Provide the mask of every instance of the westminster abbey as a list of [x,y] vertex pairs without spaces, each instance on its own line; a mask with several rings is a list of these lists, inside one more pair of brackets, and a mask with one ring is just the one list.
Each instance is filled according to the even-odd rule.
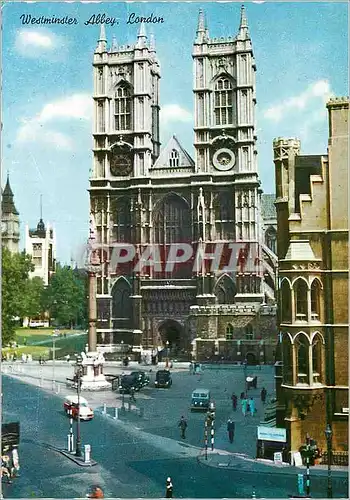
[[[147,38],[145,27],[141,24],[135,45],[119,46],[114,39],[109,48],[103,25],[93,59],[94,95],[93,165],[90,175],[90,212],[95,225],[97,242],[103,247],[101,254],[102,266],[97,278],[97,349],[106,352],[117,351],[120,345],[153,349],[168,346],[173,357],[191,354],[200,360],[218,358],[235,362],[266,363],[271,361],[276,340],[275,271],[276,261],[276,227],[273,195],[262,195],[258,173],[256,142],[255,107],[256,103],[255,82],[256,68],[245,10],[243,6],[238,31],[233,37],[211,39],[204,15],[200,9],[192,52],[194,68],[194,157],[187,153],[174,134],[163,149],[160,143],[160,66],[153,37]],[[114,268],[110,265],[113,246],[116,242],[132,244],[139,253],[146,245],[157,245],[163,261],[173,243],[186,243],[195,249],[204,248],[206,253],[214,251],[215,246],[233,244],[237,251],[236,265],[224,272],[221,268],[213,271],[209,265],[194,266],[193,258],[184,263],[170,267],[152,266],[137,269],[131,266]],[[248,258],[258,264],[254,268],[245,265]]]

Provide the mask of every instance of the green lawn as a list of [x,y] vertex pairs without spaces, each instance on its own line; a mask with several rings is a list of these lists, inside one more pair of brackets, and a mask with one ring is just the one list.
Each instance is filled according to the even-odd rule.
[[[38,359],[40,355],[47,359],[52,359],[53,340],[52,335],[53,329],[29,329],[21,328],[16,331],[15,339],[18,345],[16,348],[3,348],[1,353],[5,354],[8,352],[12,355],[15,350],[19,359],[23,353],[32,354],[33,359]],[[87,333],[84,331],[71,330],[67,329],[60,330],[61,336],[55,337],[55,355],[56,359],[60,359],[68,354],[73,355],[84,350],[87,342]],[[65,333],[67,337],[63,337]]]

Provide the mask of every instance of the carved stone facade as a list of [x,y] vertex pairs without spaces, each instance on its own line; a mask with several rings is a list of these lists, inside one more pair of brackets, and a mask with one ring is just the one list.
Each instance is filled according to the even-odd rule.
[[[142,24],[135,45],[117,47],[115,42],[109,51],[103,27],[94,56],[94,94],[95,110],[93,166],[90,179],[90,211],[96,225],[96,240],[104,247],[101,252],[102,271],[97,278],[98,307],[97,342],[100,348],[108,351],[121,344],[149,347],[164,346],[168,341],[174,352],[195,350],[195,357],[203,357],[196,344],[196,337],[226,340],[226,326],[220,325],[221,317],[225,317],[235,332],[239,331],[239,317],[246,306],[255,309],[251,314],[255,359],[262,361],[259,336],[260,309],[267,300],[274,301],[274,268],[277,258],[261,242],[261,192],[256,159],[255,94],[255,65],[245,12],[243,7],[237,37],[211,39],[201,10],[193,49],[195,116],[194,161],[174,135],[160,151],[159,132],[159,91],[160,69],[153,38],[148,39]],[[196,269],[194,256],[199,248],[211,253],[217,243],[228,244],[233,242],[240,245],[240,264],[226,272],[212,271],[205,264]],[[175,243],[192,245],[193,253],[186,264],[163,266],[169,259],[170,246]],[[115,265],[115,243],[132,244],[136,249],[133,264]],[[134,264],[148,245],[155,245],[159,254],[152,255],[153,266],[138,267]],[[274,344],[276,339],[275,310],[271,307],[264,320],[269,316],[268,343]],[[245,266],[248,255],[260,265],[248,271]],[[237,306],[227,311],[219,308],[224,304]],[[241,360],[236,351],[230,358]],[[215,345],[210,350],[215,355]]]
[[348,254],[348,114],[349,102],[348,98],[331,99],[327,105],[329,113],[329,140],[328,155],[310,156],[301,155],[299,140],[277,138],[273,145],[276,174],[279,274],[279,316],[283,369],[276,388],[278,400],[277,425],[286,426],[290,451],[297,451],[305,442],[307,433],[317,441],[319,447],[325,450],[327,445],[324,432],[328,423],[333,428],[333,450],[348,451],[348,331],[349,327],[348,304],[348,275],[349,271]]

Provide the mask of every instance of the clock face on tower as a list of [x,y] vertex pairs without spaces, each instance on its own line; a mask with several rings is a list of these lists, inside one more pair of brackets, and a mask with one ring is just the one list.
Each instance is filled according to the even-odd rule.
[[123,176],[130,175],[132,168],[132,161],[130,156],[126,154],[123,154],[119,153],[121,154],[116,154],[111,157],[110,164],[110,170],[112,175],[115,176]]
[[234,166],[236,161],[235,154],[230,149],[226,148],[220,148],[214,153],[213,158],[213,164],[216,169],[220,171],[227,171],[231,170]]

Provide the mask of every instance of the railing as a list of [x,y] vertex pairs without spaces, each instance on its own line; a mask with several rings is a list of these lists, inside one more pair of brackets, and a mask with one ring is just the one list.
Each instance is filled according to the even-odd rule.
[[[348,466],[348,451],[333,451],[332,454],[332,464],[330,465],[341,466]],[[322,453],[322,463],[328,465],[328,455],[327,451],[326,451]]]

